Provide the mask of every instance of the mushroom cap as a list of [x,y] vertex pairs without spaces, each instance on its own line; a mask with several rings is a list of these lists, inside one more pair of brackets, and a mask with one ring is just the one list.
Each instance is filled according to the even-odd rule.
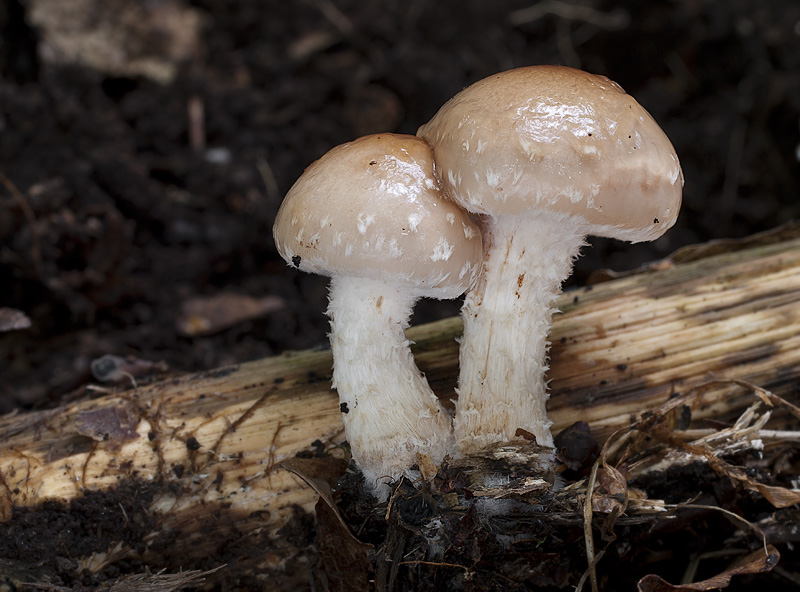
[[278,211],[273,230],[277,250],[289,265],[307,272],[324,275],[345,274],[412,286],[416,295],[452,299],[467,290],[474,282],[482,259],[480,230],[464,211],[441,195],[440,180],[435,176],[432,152],[427,142],[413,135],[375,134],[335,147],[309,166],[291,188]]
[[493,215],[526,215],[543,209],[583,221],[591,234],[636,242],[655,239],[673,225],[680,209],[683,176],[677,155],[669,139],[645,109],[609,78],[562,66],[531,66],[503,72],[479,81],[456,95],[416,134],[431,143],[446,194],[471,212]]

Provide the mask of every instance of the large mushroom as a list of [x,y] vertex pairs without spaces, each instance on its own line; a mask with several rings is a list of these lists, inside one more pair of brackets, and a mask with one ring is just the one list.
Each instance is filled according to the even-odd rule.
[[405,333],[414,303],[421,297],[456,298],[473,284],[480,266],[481,248],[480,231],[466,213],[440,195],[440,181],[435,177],[431,149],[425,141],[409,135],[382,134],[367,136],[335,148],[308,167],[286,195],[274,224],[275,243],[282,257],[294,268],[331,277],[329,298],[330,340],[333,356],[333,385],[338,391],[347,440],[370,488],[383,498],[389,492],[385,483],[406,474],[422,453],[438,465],[453,445],[451,419],[414,363]]
[[417,133],[431,144],[444,190],[458,204],[481,217],[484,253],[482,270],[476,288],[467,295],[463,309],[464,331],[460,353],[460,373],[454,425],[457,449],[466,454],[497,442],[512,440],[519,427],[533,434],[540,445],[553,446],[545,407],[548,336],[555,300],[588,234],[635,242],[655,240],[674,224],[680,206],[683,178],[678,158],[668,138],[645,109],[610,79],[563,66],[533,66],[503,72],[478,82],[456,95]]

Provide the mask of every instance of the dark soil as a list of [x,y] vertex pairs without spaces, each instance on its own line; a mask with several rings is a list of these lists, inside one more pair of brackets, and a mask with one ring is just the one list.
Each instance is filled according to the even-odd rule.
[[[304,590],[309,580],[310,563],[314,558],[315,518],[301,510],[273,537],[267,527],[244,533],[236,529],[247,517],[238,515],[222,504],[197,515],[187,529],[168,528],[159,523],[163,517],[149,510],[151,503],[163,493],[175,493],[176,483],[129,481],[108,490],[89,491],[67,503],[47,502],[36,508],[15,508],[8,523],[0,523],[0,590],[45,590],[89,592],[160,592],[179,588],[158,585],[157,573],[212,572],[225,565],[224,570],[209,580],[220,591],[262,590],[266,580],[274,590]],[[148,579],[140,587],[125,583],[125,578],[135,575]],[[279,568],[269,565],[266,554],[286,559]],[[218,544],[209,544],[205,528],[211,528],[219,538]],[[195,545],[205,552],[193,552]]]
[[[82,63],[61,63],[45,50],[47,32],[32,25],[34,0],[4,0],[0,7],[0,304],[28,316],[30,328],[0,333],[0,413],[47,406],[85,394],[85,386],[107,376],[91,363],[105,356],[140,382],[171,372],[207,369],[325,343],[326,280],[287,269],[272,245],[271,224],[283,195],[308,164],[337,144],[381,130],[411,134],[460,88],[499,70],[531,64],[563,63],[610,76],[641,102],[664,128],[679,153],[686,180],[683,211],[676,227],[654,244],[630,245],[595,239],[577,264],[572,286],[581,284],[594,268],[631,269],[690,243],[751,234],[800,217],[800,4],[791,0],[674,1],[661,4],[645,0],[536,3],[532,0],[429,0],[366,2],[347,0],[175,0],[169,2],[202,17],[200,44],[178,61],[174,78],[160,83],[140,74],[111,72]],[[205,332],[188,332],[180,322],[184,304],[224,294],[258,299],[272,295],[271,310],[230,316],[243,308],[240,300],[222,302],[222,319]],[[458,302],[420,304],[415,323],[457,313]],[[516,11],[534,6],[553,9],[524,19]]]
[[137,483],[127,483],[110,492],[88,492],[65,506],[57,502],[47,502],[37,509],[15,508],[12,518],[8,523],[0,524],[0,554],[3,570],[0,582],[10,586],[14,582],[58,582],[62,573],[77,574],[77,579],[88,585],[91,581],[89,574],[84,580],[80,565],[77,559],[104,553],[119,543],[140,553],[145,550],[144,537],[154,529],[155,519],[146,510],[158,490],[156,486]]

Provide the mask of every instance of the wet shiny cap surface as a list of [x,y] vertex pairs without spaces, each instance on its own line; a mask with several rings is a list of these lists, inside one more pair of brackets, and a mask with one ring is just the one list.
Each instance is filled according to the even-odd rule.
[[443,298],[458,296],[471,285],[480,267],[481,243],[479,230],[466,213],[442,196],[440,182],[435,175],[431,148],[425,141],[414,136],[391,134],[375,134],[335,147],[308,167],[287,194],[277,215],[273,231],[278,252],[291,265],[305,271],[324,275],[345,274],[413,285],[419,294]]
[[674,224],[680,207],[683,177],[677,155],[667,136],[644,108],[611,79],[563,66],[531,66],[500,73],[471,85],[448,102],[417,133],[432,145],[445,192],[469,211],[492,215],[531,215],[541,208],[569,216],[588,226],[588,233],[633,241],[654,240]]

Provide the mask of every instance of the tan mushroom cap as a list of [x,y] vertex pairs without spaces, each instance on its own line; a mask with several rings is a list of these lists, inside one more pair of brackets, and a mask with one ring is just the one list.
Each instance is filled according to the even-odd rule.
[[677,155],[668,138],[648,112],[611,79],[567,67],[553,66],[531,66],[503,72],[473,84],[451,99],[417,134],[433,146],[438,172],[448,195],[470,211],[492,215],[519,214],[543,208],[585,220],[592,234],[636,242],[655,239],[673,225],[680,207],[683,177]]
[[460,295],[472,284],[481,264],[481,233],[466,213],[441,195],[440,181],[434,174],[433,159],[430,147],[424,140],[411,135],[375,134],[335,147],[308,167],[287,194],[277,214],[273,232],[278,251],[289,264],[304,271],[325,275],[343,274],[414,285],[417,295],[450,298]]

